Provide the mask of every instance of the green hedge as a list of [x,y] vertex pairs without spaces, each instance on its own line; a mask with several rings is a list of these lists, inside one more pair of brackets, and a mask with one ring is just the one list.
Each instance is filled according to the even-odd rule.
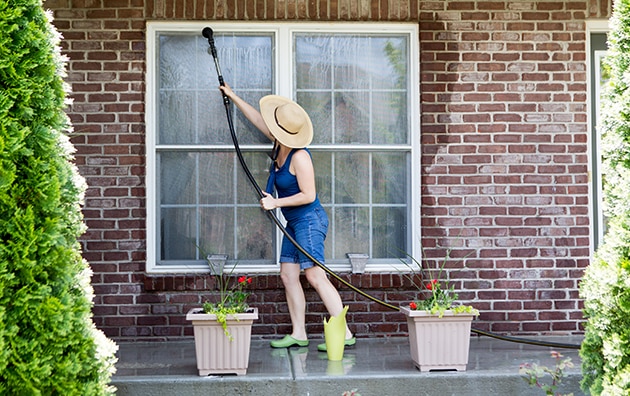
[[95,328],[91,318],[92,296],[89,265],[82,259],[78,238],[85,230],[81,210],[85,184],[73,164],[72,147],[65,133],[71,127],[64,111],[67,90],[63,81],[65,62],[60,53],[58,35],[38,0],[0,0],[0,314],[0,394],[23,395],[101,395],[114,393],[108,384],[112,375],[116,345]]
[[598,248],[594,260],[587,269],[580,287],[581,296],[585,299],[584,314],[587,319],[585,337],[581,350],[583,378],[582,389],[594,395],[630,395],[630,88],[630,0],[619,0],[615,2],[609,37],[609,55],[606,62],[610,69],[611,78],[602,105],[603,118],[602,135],[604,190],[604,212],[608,219],[607,230],[602,245]]

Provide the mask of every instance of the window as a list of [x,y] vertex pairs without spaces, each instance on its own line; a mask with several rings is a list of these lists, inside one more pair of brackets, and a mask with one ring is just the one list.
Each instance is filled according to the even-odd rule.
[[[334,270],[350,269],[347,253],[369,254],[368,271],[391,270],[406,253],[415,254],[419,222],[415,221],[419,182],[419,138],[417,26],[410,24],[289,24],[213,23],[214,39],[224,80],[242,97],[257,108],[260,97],[274,93],[293,98],[307,110],[314,124],[315,136],[310,148],[313,156],[319,197],[330,218],[330,226],[326,243],[326,264]],[[193,272],[206,270],[205,254],[227,254],[230,260],[246,271],[276,271],[281,234],[259,207],[257,195],[240,168],[232,143],[213,59],[201,31],[208,23],[148,23],[147,118],[147,268],[150,272]],[[259,184],[264,187],[270,163],[267,154],[272,146],[235,108],[229,107],[246,162]]]
[[607,219],[602,210],[603,194],[603,177],[601,172],[602,164],[602,157],[600,143],[601,132],[599,130],[600,111],[602,91],[609,79],[609,72],[604,61],[607,50],[607,36],[608,26],[607,21],[591,21],[588,25],[590,55],[589,59],[590,71],[590,86],[591,120],[590,124],[591,130],[590,139],[591,177],[591,195],[593,219],[592,223],[593,231],[593,240],[592,251],[596,250],[601,242],[606,231]]

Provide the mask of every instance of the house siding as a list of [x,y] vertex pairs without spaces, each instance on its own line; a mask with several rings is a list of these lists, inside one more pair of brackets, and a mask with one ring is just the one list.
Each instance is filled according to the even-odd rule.
[[[421,184],[421,239],[429,260],[439,260],[449,248],[455,260],[447,262],[449,277],[464,302],[470,302],[482,311],[474,327],[502,333],[535,335],[582,333],[578,283],[589,260],[591,244],[588,145],[589,140],[586,56],[586,20],[608,18],[612,0],[564,1],[437,1],[297,0],[275,1],[246,0],[216,1],[190,0],[47,0],[43,6],[54,10],[54,23],[63,35],[62,48],[69,58],[67,82],[71,85],[73,101],[68,110],[74,129],[72,140],[77,149],[76,162],[88,183],[84,213],[88,230],[82,239],[83,252],[94,272],[94,321],[108,336],[120,340],[158,340],[192,336],[192,326],[184,319],[188,308],[199,305],[213,292],[213,279],[203,275],[152,275],[145,272],[146,249],[145,124],[146,21],[153,20],[324,21],[418,22],[419,26],[420,60],[421,129],[416,136],[422,143]],[[273,336],[291,331],[279,275],[256,275],[251,302],[259,308],[260,316],[252,331],[255,337]],[[403,315],[375,304],[338,285],[344,302],[351,306],[348,319],[357,336],[387,336],[407,333]],[[343,274],[351,283],[395,305],[409,301],[415,290],[403,276],[396,274]],[[315,292],[306,283],[308,332],[321,333],[325,309]]]

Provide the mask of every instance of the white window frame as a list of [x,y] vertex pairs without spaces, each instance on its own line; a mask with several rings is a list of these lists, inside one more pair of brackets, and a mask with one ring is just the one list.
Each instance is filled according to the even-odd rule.
[[[422,253],[420,234],[420,215],[421,177],[420,146],[419,55],[418,26],[412,23],[319,23],[312,22],[284,23],[219,22],[180,21],[176,22],[160,21],[148,21],[147,29],[146,110],[145,114],[146,130],[146,269],[147,273],[204,273],[209,271],[206,265],[192,266],[157,266],[157,204],[156,134],[158,122],[157,113],[156,90],[158,86],[157,77],[157,33],[172,32],[196,34],[200,35],[203,28],[209,26],[216,32],[248,32],[273,32],[277,37],[276,45],[281,48],[290,48],[293,33],[363,33],[368,34],[391,33],[409,35],[409,82],[410,92],[409,121],[411,164],[409,171],[411,180],[410,199],[411,253],[419,261]],[[289,51],[275,51],[274,93],[292,98],[293,79],[279,76],[293,76],[293,63]],[[396,259],[390,263],[380,264],[368,264],[365,272],[388,273],[409,270],[408,266]],[[267,266],[248,266],[240,263],[236,271],[245,272],[273,273],[279,271],[279,263]],[[350,271],[350,262],[346,264],[329,264],[328,268],[338,272]],[[256,149],[269,149],[265,146],[242,145],[243,148]],[[331,148],[326,146],[311,145],[312,150]],[[388,150],[392,147],[373,145],[375,149]],[[209,55],[209,68],[214,66]],[[276,230],[278,239],[282,232]],[[343,148],[342,144],[334,148]]]
[[[591,61],[591,35],[594,33],[608,33],[610,30],[609,20],[592,20],[586,22],[586,26],[587,82],[587,100],[588,106],[587,119],[587,123],[589,130],[588,138],[589,168],[589,185],[590,191],[589,195],[593,201],[589,204],[590,212],[590,230],[591,228],[590,249],[591,255],[593,255],[602,241],[604,236],[604,217],[601,203],[603,199],[601,168],[602,170],[600,134],[596,130],[592,130],[590,126],[598,124],[599,95],[600,87],[599,88],[600,74],[599,63],[602,57],[605,56],[606,51],[595,51],[595,65]],[[595,81],[591,80],[592,70],[595,70]],[[591,100],[594,95],[595,103]],[[599,170],[594,173],[594,169]],[[596,201],[599,205],[594,205]],[[594,234],[597,229],[597,235]],[[591,149],[595,146],[595,150]]]

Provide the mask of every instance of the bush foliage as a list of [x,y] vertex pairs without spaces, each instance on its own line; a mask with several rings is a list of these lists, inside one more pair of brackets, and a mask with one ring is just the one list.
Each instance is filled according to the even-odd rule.
[[72,147],[66,134],[70,127],[69,120],[64,112],[67,90],[64,83],[65,63],[58,46],[60,38],[52,25],[50,15],[45,13],[39,0],[5,0],[0,3],[0,145],[0,394],[23,395],[101,395],[114,393],[108,384],[113,371],[115,344],[96,329],[91,319],[92,295],[89,267],[82,257],[78,238],[85,230],[81,210],[85,184],[73,164]]
[[583,378],[581,389],[595,395],[628,395],[630,391],[630,88],[630,0],[616,0],[611,23],[612,27],[609,37],[609,55],[606,60],[611,72],[611,77],[602,106],[603,118],[602,135],[604,189],[604,212],[608,219],[606,235],[585,275],[580,287],[581,296],[585,299],[584,314],[587,319],[585,337],[581,350]]

